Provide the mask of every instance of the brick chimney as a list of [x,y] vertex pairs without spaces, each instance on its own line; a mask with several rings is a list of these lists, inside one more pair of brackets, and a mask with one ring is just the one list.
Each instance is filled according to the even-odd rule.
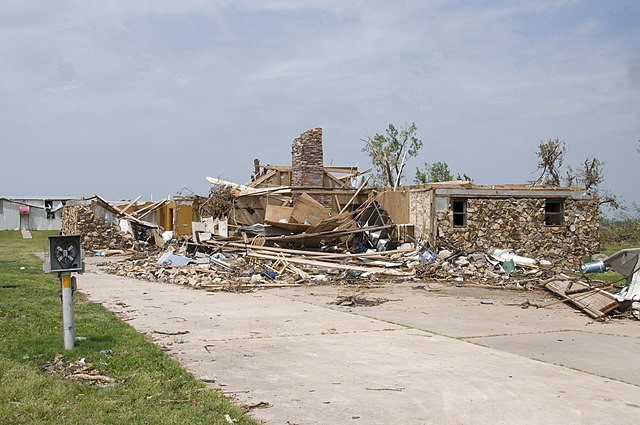
[[[323,167],[323,159],[322,128],[312,128],[300,134],[292,143],[292,174],[291,185],[295,187],[323,187],[324,172]],[[309,194],[326,207],[330,208],[332,203],[330,195]],[[294,203],[298,197],[294,195]]]

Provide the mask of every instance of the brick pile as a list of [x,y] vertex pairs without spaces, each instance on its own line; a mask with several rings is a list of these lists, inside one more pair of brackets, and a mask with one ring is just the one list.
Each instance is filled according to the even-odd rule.
[[65,207],[62,214],[62,225],[61,229],[63,235],[78,234],[82,236],[82,247],[87,251],[98,251],[108,249],[115,249],[141,251],[145,249],[144,245],[134,239],[132,235],[122,232],[120,228],[114,223],[110,223],[96,217],[90,205],[71,205]]

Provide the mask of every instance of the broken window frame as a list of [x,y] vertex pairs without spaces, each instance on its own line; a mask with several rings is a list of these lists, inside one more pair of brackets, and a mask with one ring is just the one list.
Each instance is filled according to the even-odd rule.
[[[545,199],[545,213],[544,220],[545,226],[549,227],[553,227],[562,226],[564,222],[564,207],[565,199],[551,198],[549,199]],[[554,207],[553,209],[549,208],[552,206]]]
[[45,200],[44,203],[46,218],[49,220],[55,220],[55,211],[51,211],[53,210],[53,200]]
[[[453,227],[456,228],[465,227],[467,224],[467,198],[451,198],[452,223]],[[462,205],[461,211],[457,211],[456,205]]]

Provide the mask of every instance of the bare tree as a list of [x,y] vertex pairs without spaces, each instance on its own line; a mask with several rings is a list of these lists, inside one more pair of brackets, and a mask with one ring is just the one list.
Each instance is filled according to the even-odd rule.
[[542,170],[540,176],[535,183],[549,184],[558,186],[562,183],[568,186],[578,185],[593,192],[598,196],[600,205],[605,205],[613,209],[618,209],[622,207],[620,200],[616,195],[600,187],[604,180],[604,162],[597,158],[586,158],[581,165],[576,169],[569,165],[564,168],[564,178],[561,178],[565,156],[567,151],[565,142],[558,138],[550,139],[546,142],[540,142],[536,153],[538,157],[538,170]]
[[540,176],[536,181],[538,183],[546,183],[557,186],[561,184],[560,170],[561,170],[566,152],[565,142],[557,138],[555,139],[550,139],[546,142],[540,142],[536,153],[539,159],[538,162],[538,170],[542,170]]
[[577,178],[586,190],[595,189],[604,181],[604,176],[603,169],[604,163],[597,158],[586,158],[583,163],[582,167],[579,168],[577,172]]
[[404,128],[399,130],[392,124],[389,125],[384,134],[376,134],[375,136],[364,139],[365,145],[361,150],[369,155],[376,170],[375,182],[387,186],[394,186],[402,179],[406,160],[417,155],[423,144],[416,136],[417,127],[414,123],[409,124],[405,124]]
[[604,162],[599,159],[595,158],[586,158],[581,166],[574,172],[570,166],[567,167],[567,185],[569,185],[570,179],[586,189],[592,191],[598,196],[600,205],[606,205],[613,209],[617,209],[621,207],[619,199],[616,195],[607,190],[603,190],[600,186],[604,179]]

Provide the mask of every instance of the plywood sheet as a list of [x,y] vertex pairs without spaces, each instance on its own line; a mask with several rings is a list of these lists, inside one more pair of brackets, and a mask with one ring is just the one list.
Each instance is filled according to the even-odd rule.
[[391,218],[393,223],[398,224],[405,224],[410,223],[409,214],[409,193],[406,191],[397,191],[395,192],[389,191],[383,193],[380,199],[380,203],[382,206],[388,213]]
[[309,195],[304,192],[297,200],[292,212],[291,216],[295,222],[302,223],[307,222],[314,226],[326,219],[329,218],[330,214],[329,210]]
[[278,222],[281,220],[285,220],[289,221],[294,208],[285,206],[267,205],[265,212],[265,222]]

